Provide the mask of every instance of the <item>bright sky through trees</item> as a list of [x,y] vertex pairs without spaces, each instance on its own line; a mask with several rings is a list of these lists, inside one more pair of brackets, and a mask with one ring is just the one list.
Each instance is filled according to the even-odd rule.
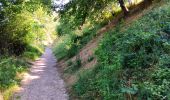
[[53,4],[54,2],[53,6],[54,5],[56,11],[57,11],[63,8],[63,5],[67,4],[70,0],[54,0]]
[[71,0],[54,0],[54,3],[57,4],[61,4],[62,5],[67,3]]

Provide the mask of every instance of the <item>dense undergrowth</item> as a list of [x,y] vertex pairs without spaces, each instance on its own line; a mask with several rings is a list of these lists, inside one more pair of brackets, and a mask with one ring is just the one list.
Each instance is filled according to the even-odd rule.
[[10,86],[18,84],[19,80],[16,76],[16,74],[21,72],[26,71],[26,70],[28,67],[27,63],[24,63],[26,62],[22,59],[18,59],[14,57],[4,57],[0,58],[0,73],[1,71],[0,76],[0,83],[1,81],[0,88],[2,90],[4,90],[10,87]]
[[89,40],[90,40],[96,36],[96,32],[104,25],[95,25],[97,26],[93,26],[92,28],[87,27],[82,30],[83,31],[78,32],[79,34],[79,35],[75,33],[77,32],[72,32],[68,34],[64,34],[64,35],[60,37],[56,44],[54,48],[54,53],[59,60],[65,58],[70,58],[76,55],[83,46],[89,42]]
[[23,54],[19,56],[9,55],[4,55],[0,57],[0,90],[3,94],[3,96],[4,100],[9,100],[11,96],[12,96],[14,91],[17,89],[20,84],[20,82],[22,78],[22,73],[27,72],[29,68],[31,65],[29,61],[35,60],[36,59],[43,53],[43,49],[42,49],[35,47],[29,47]]
[[93,69],[81,74],[79,79],[77,83],[73,87],[74,92],[73,95],[75,97],[82,100],[97,100],[95,99],[102,100],[170,100],[170,7],[170,3],[168,0],[161,6],[153,9],[146,13],[143,17],[129,25],[128,27],[123,24],[119,24],[115,29],[107,33],[103,39],[95,53],[97,57],[98,61],[98,65]]
[[[53,22],[53,18],[50,11],[49,6],[51,5],[51,1],[41,0],[35,0],[37,1],[31,0],[0,0],[0,91],[6,96],[10,96],[10,94],[8,90],[14,86],[19,85],[19,83],[21,79],[20,74],[28,69],[29,65],[28,62],[37,59],[43,52],[45,44],[45,42],[48,42],[50,37],[55,36],[52,32],[50,24]],[[4,96],[5,100],[9,98]]]
[[37,49],[39,48],[29,46],[27,50],[21,55],[19,56],[3,55],[0,59],[0,84],[1,82],[0,86],[0,90],[5,90],[11,87],[12,86],[19,84],[20,79],[17,78],[20,78],[16,75],[23,72],[27,70],[29,67],[30,66],[28,60],[34,60],[38,58],[43,52],[42,49]]
[[[65,58],[69,59],[70,58],[74,56],[79,52],[82,47],[95,37],[97,32],[110,21],[118,16],[121,11],[121,10],[118,4],[116,2],[118,1],[110,0],[105,0],[97,1],[85,0],[87,1],[81,0],[72,0],[74,1],[70,2],[64,6],[63,10],[59,11],[59,19],[58,23],[59,23],[56,28],[56,32],[59,37],[55,44],[54,50],[53,50],[55,55],[59,60]],[[134,0],[134,5],[138,3],[142,0],[136,0],[135,2]],[[126,0],[125,2],[128,7],[129,5],[129,4]],[[75,8],[78,7],[79,7],[79,9]],[[115,13],[114,14],[114,15],[111,14]]]

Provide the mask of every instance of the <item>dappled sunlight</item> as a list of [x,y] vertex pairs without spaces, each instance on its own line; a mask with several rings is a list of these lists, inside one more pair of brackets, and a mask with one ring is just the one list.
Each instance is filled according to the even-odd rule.
[[37,80],[41,78],[43,73],[44,72],[46,67],[47,67],[47,65],[45,61],[47,59],[43,58],[38,59],[35,63],[34,61],[34,64],[30,70],[30,73],[25,73],[22,81],[22,84],[28,85],[32,83],[30,82],[34,82],[32,81]]
[[[23,80],[22,79],[23,84],[28,84],[32,81],[36,79],[39,79],[41,77],[39,76],[34,76],[30,74],[29,75],[28,73],[24,75]],[[35,70],[34,72],[36,72]]]
[[48,48],[46,48],[45,52],[41,57],[40,59],[36,60],[30,69],[29,73],[25,73],[25,74],[21,83],[21,87],[18,92],[14,95],[14,100],[18,100],[19,97],[22,100],[67,100],[67,97],[66,92],[64,87],[64,83],[62,79],[59,76],[57,72],[57,70],[54,66],[56,65],[56,60],[54,56],[52,55],[52,51]]
[[43,72],[45,70],[35,69],[35,70],[31,72]]

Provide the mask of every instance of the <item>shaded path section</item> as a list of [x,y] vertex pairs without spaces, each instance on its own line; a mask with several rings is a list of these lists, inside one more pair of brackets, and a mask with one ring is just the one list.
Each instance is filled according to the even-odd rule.
[[22,86],[19,91],[15,94],[12,100],[68,100],[68,96],[66,93],[66,91],[64,85],[64,81],[61,79],[56,67],[56,60],[52,53],[52,51],[50,48],[46,48],[45,52],[42,56],[42,57],[35,61],[32,67],[31,68],[29,73],[24,75],[24,79],[22,81]]

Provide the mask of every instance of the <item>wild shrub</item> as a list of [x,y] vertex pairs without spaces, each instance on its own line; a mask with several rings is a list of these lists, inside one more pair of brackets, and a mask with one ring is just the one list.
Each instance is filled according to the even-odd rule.
[[0,91],[4,92],[10,92],[10,88],[15,85],[19,85],[20,80],[22,80],[17,76],[19,76],[21,72],[26,71],[26,70],[28,66],[26,60],[25,62],[25,58],[28,59],[34,59],[38,56],[42,54],[44,42],[47,38],[46,37],[46,33],[48,29],[48,25],[44,23],[46,23],[51,22],[49,14],[50,16],[49,10],[48,8],[50,4],[50,0],[46,2],[43,0],[0,0]]
[[[60,38],[57,42],[53,50],[55,55],[58,59],[59,60],[67,56],[70,58],[70,57],[74,55],[76,51],[77,51],[74,43],[72,39],[73,35],[71,34],[67,34],[65,35],[64,35],[61,37]],[[74,46],[75,48],[73,48]]]
[[32,1],[25,1],[21,0],[23,1],[0,1],[2,7],[0,10],[0,24],[1,22],[0,28],[1,32],[0,30],[0,53],[4,55],[4,54],[17,55],[17,56],[22,55],[25,51],[27,46],[30,45],[34,45],[38,47],[40,47],[40,45],[43,45],[42,41],[44,40],[45,42],[46,38],[45,39],[46,33],[44,30],[47,30],[44,28],[46,28],[44,20],[45,20],[49,18],[49,16],[47,13],[48,9],[46,7],[48,6],[42,4],[42,0]]
[[[95,37],[97,31],[99,31],[97,30],[101,28],[101,25],[96,25],[95,27],[91,28],[85,28],[80,32],[82,32],[82,36],[81,34],[80,36],[78,35],[74,32],[70,30],[69,33],[65,34],[67,33],[61,35],[59,38],[59,39],[55,45],[55,46],[53,50],[55,55],[59,60],[65,58],[70,58],[76,55],[82,47],[88,43],[93,37]],[[66,30],[65,28],[63,31]]]
[[170,69],[168,68],[160,68],[156,69],[152,74],[151,77],[152,81],[146,81],[144,84],[145,87],[144,87],[148,92],[148,96],[149,94],[150,98],[157,99],[163,99],[167,100],[166,99],[168,100],[170,97],[169,92],[170,94],[169,90],[170,92],[170,82],[169,78],[170,80],[170,74],[169,76],[170,72]]
[[24,60],[18,59],[11,57],[2,57],[4,58],[0,58],[0,90],[5,90],[14,85],[19,84],[17,83],[21,80],[17,78],[16,75],[18,73],[22,73],[20,72],[26,71],[28,65],[27,64]]

